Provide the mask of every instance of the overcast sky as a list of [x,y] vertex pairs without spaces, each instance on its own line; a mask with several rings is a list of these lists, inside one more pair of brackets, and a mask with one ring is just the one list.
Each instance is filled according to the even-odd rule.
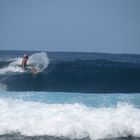
[[35,50],[58,51],[79,51],[98,52],[121,53],[140,53],[140,0],[0,0],[0,50]]

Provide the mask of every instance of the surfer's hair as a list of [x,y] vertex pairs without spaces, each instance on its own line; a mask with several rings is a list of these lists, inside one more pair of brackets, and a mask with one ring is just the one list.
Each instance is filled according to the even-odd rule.
[[25,55],[25,59],[28,59],[30,57],[26,56]]

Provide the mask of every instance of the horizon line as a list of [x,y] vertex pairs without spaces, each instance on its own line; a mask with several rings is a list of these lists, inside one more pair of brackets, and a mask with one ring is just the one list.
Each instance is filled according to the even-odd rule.
[[62,51],[58,50],[60,51],[56,50],[57,51],[49,50],[25,50],[19,49],[21,50],[12,49],[14,50],[4,49],[0,49],[0,51],[19,51],[32,52],[55,52],[62,53],[60,52],[65,53],[96,53],[100,54],[98,53],[103,54],[111,54],[118,55],[116,54],[121,55],[140,55],[140,53],[124,53],[118,52],[116,53],[112,52],[114,53],[108,52],[100,52],[86,51],[64,51],[60,50]]

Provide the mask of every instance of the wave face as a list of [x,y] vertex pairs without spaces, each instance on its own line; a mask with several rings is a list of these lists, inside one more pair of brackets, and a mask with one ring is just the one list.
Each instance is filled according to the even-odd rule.
[[[34,76],[29,72],[23,72],[19,66],[15,66],[15,64],[20,65],[22,60],[21,56],[25,53],[21,51],[0,51],[0,90],[17,91],[50,91],[85,92],[93,93],[94,92],[102,93],[115,92],[125,92],[129,93],[136,92],[140,92],[140,85],[139,87],[140,79],[140,55],[109,54],[95,53],[75,53],[53,52],[48,52],[46,56],[41,58],[37,56],[34,59],[34,55],[38,55],[37,52],[26,52],[31,56],[32,60],[37,64],[43,63],[43,72],[39,73],[38,75]],[[39,55],[42,56],[43,54]]]
[[76,93],[73,95],[68,93],[40,92],[1,92],[0,97],[0,137],[7,139],[9,137],[15,139],[50,139],[55,140],[56,138],[65,140],[72,139],[94,140],[101,139],[112,140],[116,139],[123,140],[131,140],[135,139],[138,140],[140,137],[140,101],[139,94],[111,94],[106,96],[105,94],[100,95],[98,94],[84,94]]

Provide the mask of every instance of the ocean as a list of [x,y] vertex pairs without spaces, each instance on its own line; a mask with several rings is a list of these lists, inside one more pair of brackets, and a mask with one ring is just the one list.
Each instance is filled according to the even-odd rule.
[[[64,52],[36,52],[31,51],[27,52],[23,51],[0,51],[0,139],[11,140],[11,139],[18,140],[72,140],[140,140],[140,55],[136,54],[118,54],[96,53]],[[29,71],[23,71],[21,68],[21,62],[24,53],[30,55],[28,65],[41,69],[42,70],[38,74],[34,75]]]

